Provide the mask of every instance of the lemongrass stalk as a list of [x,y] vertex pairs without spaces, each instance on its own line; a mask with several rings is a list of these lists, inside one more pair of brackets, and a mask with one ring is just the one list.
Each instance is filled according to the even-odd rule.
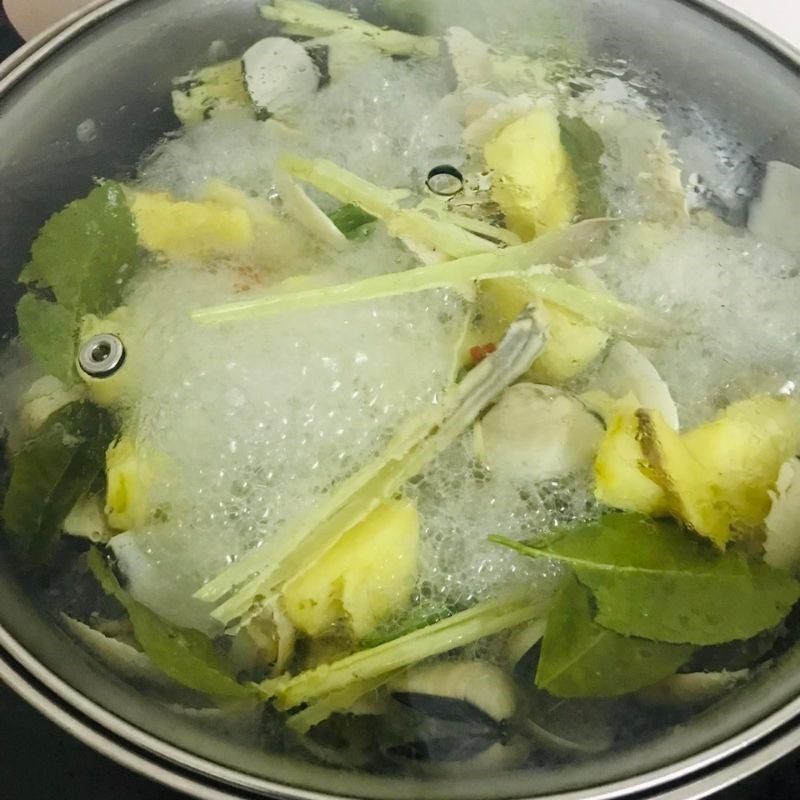
[[329,718],[334,713],[345,712],[370,693],[375,692],[402,672],[398,670],[364,681],[358,681],[336,692],[329,694],[287,719],[287,727],[301,734],[307,733],[310,729]]
[[376,679],[423,660],[472,643],[505,630],[544,616],[547,606],[547,597],[517,596],[513,598],[484,602],[432,625],[373,648],[358,652],[337,661],[299,674],[293,677],[268,680],[260,685],[265,695],[274,697],[282,708],[290,708],[345,689],[353,683]]
[[198,590],[194,597],[207,602],[217,601],[237,586],[254,577],[272,561],[279,561],[288,554],[305,531],[311,530],[322,524],[362,489],[372,481],[392,462],[401,460],[442,421],[444,410],[441,406],[434,406],[408,420],[395,435],[380,456],[369,463],[330,492],[324,500],[309,513],[304,515],[285,531],[281,538],[283,550],[271,548],[259,548],[248,553]]
[[[534,272],[542,272],[541,265],[556,264],[580,257],[598,241],[608,228],[608,220],[589,220],[559,231],[549,233],[529,243],[496,251],[378,276],[340,285],[313,288],[295,292],[274,291],[269,294],[238,302],[197,309],[190,314],[195,321],[205,324],[219,324],[249,320],[269,315],[378,299],[418,292],[451,287],[468,282],[503,277],[518,277]],[[567,305],[568,300],[597,316],[590,307],[595,294],[579,287],[573,287],[575,291],[562,291],[558,302],[581,316],[580,311]],[[641,311],[631,312],[629,307],[607,296],[601,307],[617,304],[616,317],[623,317],[626,309],[629,316],[642,317]],[[554,290],[551,284],[544,289],[552,294]],[[568,286],[567,281],[558,281]]]
[[515,246],[522,243],[520,237],[508,230],[476,218],[471,217],[461,213],[442,208],[435,202],[431,200],[424,200],[416,206],[416,211],[430,212],[439,220],[459,227],[483,237],[499,242],[508,246]]
[[345,284],[312,288],[291,292],[278,291],[248,300],[193,310],[191,316],[195,321],[205,324],[219,324],[245,321],[278,314],[381,299],[443,288],[459,287],[465,283],[483,279],[519,275],[518,271],[508,269],[504,262],[498,262],[496,256],[487,254],[428,266],[415,268],[402,272],[385,274]]

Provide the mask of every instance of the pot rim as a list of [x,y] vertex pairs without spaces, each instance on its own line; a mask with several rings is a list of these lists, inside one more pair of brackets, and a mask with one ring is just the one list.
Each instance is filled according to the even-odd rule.
[[[331,800],[332,796],[289,785],[278,784],[225,766],[171,744],[120,718],[73,688],[35,658],[0,623],[0,680],[56,725],[96,751],[122,765],[174,789],[205,800],[246,800],[258,795],[290,800]],[[800,716],[800,696],[747,728],[717,744],[670,765],[596,787],[549,795],[546,800],[610,800],[659,791],[659,800],[700,800],[749,776],[800,746],[800,725],[791,723]],[[76,36],[139,0],[94,0],[90,5],[73,13],[39,34],[0,64],[0,99]],[[716,0],[674,0],[699,12],[750,40],[800,76],[800,50],[754,20]],[[336,800],[359,800],[338,795]]]

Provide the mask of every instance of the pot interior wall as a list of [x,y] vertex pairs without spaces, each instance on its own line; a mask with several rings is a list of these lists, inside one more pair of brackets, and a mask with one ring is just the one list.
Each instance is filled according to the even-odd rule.
[[[53,51],[36,69],[14,81],[0,102],[0,319],[5,335],[14,335],[13,306],[18,296],[15,278],[26,259],[32,239],[48,215],[87,191],[94,178],[131,176],[141,155],[178,126],[170,107],[171,78],[212,60],[208,50],[222,40],[232,55],[270,31],[249,0],[136,0]],[[241,771],[239,783],[267,789],[261,778],[332,794],[378,797],[473,798],[542,796],[624,779],[658,769],[726,740],[791,700],[800,686],[797,653],[713,710],[635,749],[561,770],[550,765],[537,772],[420,782],[325,769],[226,742],[211,728],[174,715],[117,680],[70,642],[31,597],[33,591],[4,564],[0,576],[0,624],[27,652],[76,691],[133,726],[129,733],[146,731],[155,738],[140,743],[157,748],[159,739],[200,758],[193,765],[223,779],[234,779],[224,768]],[[555,14],[562,22],[555,27],[560,46],[572,48],[581,37],[592,58],[609,62],[622,57],[644,75],[657,77],[665,95],[700,106],[760,157],[800,163],[800,81],[797,66],[777,58],[749,35],[719,23],[692,5],[668,0],[615,0],[555,3],[542,0],[497,0],[485,3],[487,27],[515,24],[536,27],[543,14]],[[470,3],[440,0],[436,14],[456,25],[461,14],[476,19]],[[97,136],[91,141],[81,141],[76,130],[86,119],[95,121]],[[362,1],[361,7],[369,17],[373,4]],[[189,759],[173,750],[166,757]]]

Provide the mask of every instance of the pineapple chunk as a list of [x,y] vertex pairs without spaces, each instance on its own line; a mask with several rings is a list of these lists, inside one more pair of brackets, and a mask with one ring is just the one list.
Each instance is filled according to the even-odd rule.
[[284,586],[283,603],[287,614],[297,628],[311,636],[324,634],[339,621],[347,622],[355,638],[359,639],[371,632],[385,616],[407,603],[415,582],[419,544],[419,519],[415,506],[407,500],[385,502],[360,523],[346,532],[338,542],[307,569]]
[[578,201],[577,181],[567,154],[561,143],[561,133],[558,118],[555,112],[545,107],[539,107],[501,129],[485,146],[484,153],[488,167],[493,171],[492,195],[506,217],[506,226],[526,242],[547,231],[569,224],[576,214]]
[[[560,386],[583,372],[603,351],[609,338],[605,332],[582,321],[574,315],[556,305],[542,302],[548,323],[550,336],[545,348],[526,375],[533,382]],[[531,302],[536,302],[536,296],[526,285],[525,279],[505,278],[481,282],[480,288],[480,316],[483,321],[481,343],[499,341],[511,321]]]
[[158,459],[152,455],[143,453],[130,437],[124,436],[109,447],[106,453],[106,464],[107,484],[105,509],[109,525],[117,531],[127,531],[139,528],[147,524],[152,515],[150,492],[155,481],[158,470]]
[[704,466],[709,481],[713,481],[724,500],[730,519],[741,526],[754,527],[762,524],[770,508],[769,491],[776,483],[781,466],[800,450],[800,409],[795,399],[760,395],[732,405],[716,419],[686,434],[683,439],[687,448]]
[[280,224],[268,201],[260,197],[253,197],[238,189],[220,180],[212,179],[205,184],[201,198],[203,202],[209,202],[218,204],[230,209],[242,209],[247,213],[257,230],[267,229],[271,232]]
[[[623,402],[621,410],[611,418],[595,462],[595,494],[598,500],[612,507],[654,515],[669,513],[722,549],[737,532],[751,530],[763,523],[770,509],[770,493],[786,460],[800,449],[800,410],[795,399],[764,396],[754,397],[731,406],[715,419],[681,436],[669,425],[659,411],[631,408],[631,401]],[[593,408],[614,409],[603,392],[591,392],[581,398]]]
[[604,350],[609,340],[608,334],[598,328],[584,322],[572,313],[552,304],[544,304],[550,333],[550,339],[542,354],[534,363],[528,373],[528,377],[535,382],[557,385],[563,384],[585,371],[588,366],[597,359]]
[[130,192],[131,209],[135,217],[141,244],[149,250],[163,253],[168,259],[195,258],[200,259],[218,255],[228,255],[244,251],[253,243],[254,237],[253,225],[249,214],[244,208],[231,206],[214,200],[199,202],[179,201],[167,193]]
[[680,436],[665,421],[659,412],[640,409],[636,414],[639,441],[646,464],[644,470],[663,491],[671,513],[699,534],[712,540],[717,546],[724,548],[731,535],[731,520],[725,509],[724,502],[705,465],[693,455]]
[[669,510],[663,489],[641,470],[644,465],[642,451],[638,438],[638,425],[635,410],[622,405],[618,410],[609,413],[606,432],[598,449],[594,464],[595,480],[595,496],[601,502],[611,507],[656,516],[664,514]]

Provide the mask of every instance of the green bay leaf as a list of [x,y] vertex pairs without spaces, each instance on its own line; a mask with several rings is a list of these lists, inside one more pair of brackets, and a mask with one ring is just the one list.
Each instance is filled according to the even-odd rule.
[[656,683],[673,674],[690,659],[694,651],[691,646],[666,644],[618,634],[599,625],[592,617],[591,593],[571,574],[557,594],[549,613],[536,676],[536,686],[555,696],[565,698],[612,697],[634,692]]
[[505,540],[501,542],[529,556],[553,558],[571,564],[581,582],[592,590],[598,608],[597,623],[619,633],[663,642],[709,645],[750,638],[777,625],[789,612],[800,597],[800,583],[787,573],[746,558],[743,554],[734,552],[720,553],[671,521],[658,521],[635,514],[613,514],[573,530],[546,547],[535,547]]
[[334,224],[345,237],[349,239],[355,239],[367,235],[369,230],[364,227],[376,221],[375,217],[362,210],[360,207],[353,204],[347,204],[342,206],[330,214],[329,217]]
[[75,351],[75,333],[79,324],[75,312],[59,304],[42,299],[29,292],[21,298],[17,306],[17,316],[20,339],[30,351],[43,371],[56,377],[68,386],[76,380],[74,365]]
[[104,591],[118,600],[127,612],[132,625],[135,637],[143,651],[162,672],[185,687],[220,700],[253,699],[260,696],[256,686],[239,683],[232,674],[223,657],[217,652],[211,639],[198,630],[176,626],[168,622],[130,596],[121,586],[99,550],[93,548],[89,555],[89,566]]
[[579,198],[578,203],[578,219],[588,219],[604,217],[607,213],[607,206],[602,194],[603,169],[601,160],[605,150],[602,138],[592,127],[581,118],[562,115],[559,118],[561,142],[569,157],[578,183]]
[[79,315],[90,313],[104,315],[120,304],[124,285],[133,273],[137,250],[137,234],[133,217],[120,184],[110,181],[95,188],[87,197],[74,201],[47,220],[31,248],[31,260],[20,276],[21,282],[34,283],[51,288],[59,304],[73,310]]
[[68,404],[49,416],[44,424],[25,444],[13,458],[10,483],[5,495],[2,511],[6,535],[17,556],[32,565],[46,560],[60,534],[63,521],[81,496],[87,493],[104,469],[106,450],[114,434],[113,421],[108,413],[90,403],[81,401]]

